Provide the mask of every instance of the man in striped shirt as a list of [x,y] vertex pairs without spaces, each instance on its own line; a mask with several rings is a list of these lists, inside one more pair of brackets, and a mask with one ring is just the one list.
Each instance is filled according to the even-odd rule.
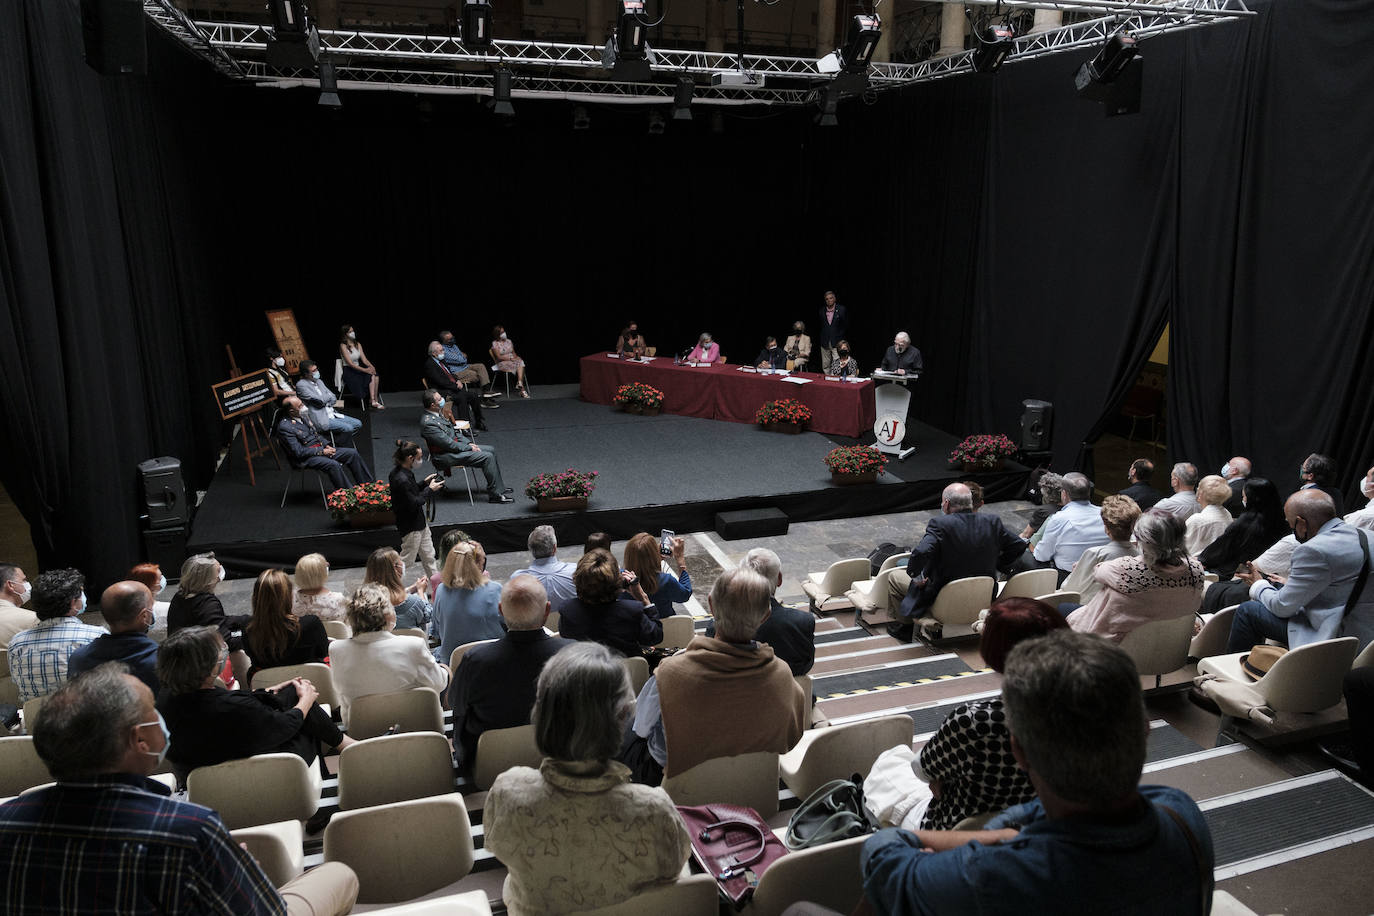
[[51,694],[68,680],[68,661],[73,652],[105,634],[103,629],[83,624],[76,616],[85,611],[84,575],[74,569],[58,569],[42,573],[34,582],[31,606],[38,618],[36,625],[15,635],[10,642],[8,653],[10,669],[22,703]]

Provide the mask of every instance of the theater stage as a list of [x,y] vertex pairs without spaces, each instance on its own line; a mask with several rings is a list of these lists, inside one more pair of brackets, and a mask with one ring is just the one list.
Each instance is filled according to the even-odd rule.
[[[753,425],[670,415],[632,416],[577,399],[577,386],[536,386],[532,400],[502,399],[501,409],[486,412],[490,432],[479,433],[479,444],[495,446],[507,486],[514,488],[514,504],[490,504],[476,486],[471,506],[458,469],[440,496],[433,526],[435,541],[451,527],[461,527],[494,552],[522,550],[531,528],[544,522],[554,524],[563,543],[578,543],[599,529],[621,540],[640,530],[689,532],[714,528],[716,512],[776,506],[796,522],[916,510],[936,506],[943,486],[967,475],[950,469],[945,459],[957,439],[912,419],[907,442],[918,450],[904,461],[890,460],[888,473],[871,486],[833,486],[822,458],[831,448],[857,440],[811,433],[793,435],[765,432]],[[212,550],[231,573],[248,575],[270,566],[290,566],[303,554],[319,550],[338,566],[360,566],[375,547],[400,545],[396,528],[355,530],[329,518],[313,472],[292,472],[285,508],[278,508],[289,471],[276,469],[269,455],[255,461],[257,487],[250,486],[240,443],[234,442],[193,519],[188,545],[193,553]],[[384,478],[391,471],[395,438],[418,438],[419,392],[385,394],[389,410],[367,413],[357,444],[377,476]],[[540,514],[522,490],[536,473],[569,468],[599,471],[597,486],[586,512]],[[1024,486],[1026,469],[1010,463],[1006,470],[978,476],[990,500],[1016,497]],[[433,471],[427,461],[417,477]]]

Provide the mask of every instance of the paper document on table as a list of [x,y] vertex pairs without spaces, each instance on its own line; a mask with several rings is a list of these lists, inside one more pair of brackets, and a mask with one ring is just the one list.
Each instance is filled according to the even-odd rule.
[[782,380],[793,384],[802,385],[811,383],[812,379],[803,378],[795,376],[784,376]]
[[619,359],[620,357],[618,353],[608,353],[605,355],[609,358],[614,358]]

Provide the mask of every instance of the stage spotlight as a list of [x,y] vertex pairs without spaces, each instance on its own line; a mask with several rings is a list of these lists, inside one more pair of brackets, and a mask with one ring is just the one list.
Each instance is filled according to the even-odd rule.
[[875,14],[861,14],[853,17],[850,24],[846,41],[839,53],[841,67],[845,72],[853,74],[863,74],[867,72],[873,52],[881,36],[881,19]]
[[996,24],[988,26],[977,35],[977,44],[971,56],[971,66],[974,71],[980,73],[994,73],[999,69],[1013,49],[1015,36],[1014,30],[1008,24]]
[[273,18],[274,29],[278,38],[283,38],[292,33],[303,35],[309,30],[311,24],[308,9],[302,0],[269,0],[268,5]]
[[334,64],[326,60],[319,63],[319,80],[321,92],[319,97],[318,104],[329,108],[338,109],[342,107],[342,103],[338,93],[337,76]]
[[665,120],[661,112],[655,110],[648,113],[648,135],[662,135],[665,131]]
[[820,127],[833,127],[838,125],[837,109],[840,98],[840,91],[832,84],[826,89],[821,105],[821,109],[815,120]]
[[511,101],[511,94],[513,82],[513,72],[504,68],[496,71],[493,77],[493,93],[490,105],[495,114],[509,117],[515,114]]
[[578,105],[573,108],[572,124],[573,130],[586,130],[590,128],[591,124],[591,120],[587,110],[584,106]]
[[643,18],[644,8],[643,0],[619,0],[619,12],[616,22],[616,30],[608,39],[602,54],[603,67],[611,70],[613,79],[634,82],[646,82],[652,79],[652,52],[646,41],[646,25]]
[[270,0],[269,7],[273,18],[274,28],[273,36],[268,39],[266,45],[267,62],[269,66],[280,69],[314,69],[320,53],[320,40],[306,4],[300,0]]
[[1085,62],[1075,74],[1075,84],[1079,97],[1104,103],[1104,114],[1108,117],[1139,112],[1143,73],[1143,59],[1139,56],[1136,37],[1123,29],[1112,36],[1091,62]]
[[462,14],[462,44],[469,49],[477,49],[490,47],[492,43],[491,32],[492,9],[487,0],[466,0],[463,5]]
[[673,120],[692,120],[691,104],[694,93],[694,81],[689,77],[683,77],[677,78],[674,100]]

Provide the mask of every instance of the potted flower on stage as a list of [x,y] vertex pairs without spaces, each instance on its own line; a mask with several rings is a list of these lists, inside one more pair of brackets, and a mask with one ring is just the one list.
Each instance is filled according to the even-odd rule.
[[948,459],[951,464],[960,465],[965,472],[989,471],[999,469],[1007,458],[1014,456],[1017,450],[1015,444],[1004,434],[977,434],[966,437],[950,454]]
[[653,416],[660,412],[665,396],[661,390],[646,384],[637,382],[620,386],[613,398],[612,403],[615,409],[634,414]]
[[379,527],[395,523],[395,516],[392,510],[389,483],[383,480],[365,482],[352,487],[336,490],[325,497],[331,515],[335,520],[344,521],[351,527],[358,528]]
[[812,412],[810,408],[795,399],[780,399],[765,402],[756,413],[756,422],[766,430],[784,432],[794,434],[800,433],[812,420]]
[[524,492],[526,496],[536,502],[537,511],[544,512],[587,509],[590,494],[595,488],[594,480],[598,475],[597,471],[584,472],[569,468],[565,471],[539,474],[529,480]]
[[887,462],[887,456],[871,446],[854,445],[838,447],[829,452],[823,460],[831,472],[832,482],[838,485],[846,485],[875,483],[879,474],[883,473]]

